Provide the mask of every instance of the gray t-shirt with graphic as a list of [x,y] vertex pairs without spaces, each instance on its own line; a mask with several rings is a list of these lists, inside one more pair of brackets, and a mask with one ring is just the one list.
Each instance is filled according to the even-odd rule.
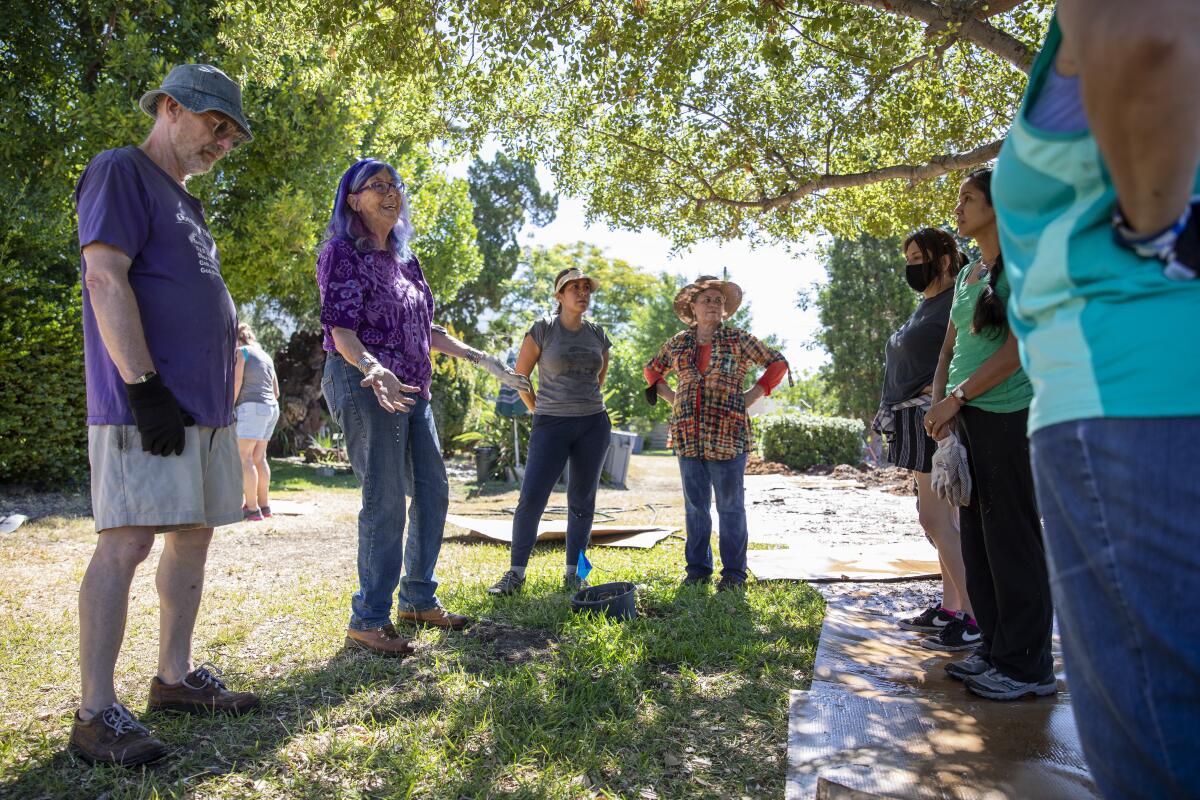
[[542,318],[533,324],[527,333],[540,348],[536,402],[536,413],[552,416],[585,416],[606,411],[599,383],[599,377],[604,361],[604,356],[612,345],[601,326],[585,319],[578,331],[567,330],[556,316]]

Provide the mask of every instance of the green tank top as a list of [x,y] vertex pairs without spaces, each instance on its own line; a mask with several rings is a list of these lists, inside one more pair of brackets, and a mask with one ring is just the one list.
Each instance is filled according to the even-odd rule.
[[[1163,417],[1200,415],[1200,361],[1191,350],[1200,317],[1200,280],[1172,281],[1163,276],[1160,262],[1140,258],[1114,243],[1111,224],[1117,194],[1092,132],[1056,133],[1035,128],[1026,118],[1045,82],[1061,43],[1061,32],[1054,18],[1044,48],[1035,63],[1022,105],[1000,154],[992,185],[1002,250],[1012,290],[1008,305],[1010,324],[1019,341],[1023,363],[1032,381],[1034,397],[1030,413],[1029,432],[1062,422],[1099,417]],[[1196,175],[1195,192],[1200,194],[1200,174]]]
[[[971,324],[977,302],[986,284],[983,280],[970,285],[966,280],[977,264],[978,260],[962,268],[956,280],[954,297],[949,318],[956,328],[955,346],[948,373],[948,390],[966,380],[1006,342],[1008,335],[1007,330],[997,334],[992,328],[975,334],[971,330]],[[1032,394],[1030,383],[1023,369],[1019,368],[1001,383],[984,393],[969,400],[967,404],[990,412],[1005,413],[1019,411],[1029,407]],[[996,290],[1001,299],[1006,301],[1011,293],[1006,269],[997,280]]]

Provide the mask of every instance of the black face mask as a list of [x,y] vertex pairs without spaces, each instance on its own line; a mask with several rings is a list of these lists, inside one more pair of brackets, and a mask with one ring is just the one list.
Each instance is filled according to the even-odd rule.
[[929,265],[922,263],[907,264],[906,269],[905,276],[908,283],[913,290],[917,292],[924,292],[932,281],[932,277],[930,274]]

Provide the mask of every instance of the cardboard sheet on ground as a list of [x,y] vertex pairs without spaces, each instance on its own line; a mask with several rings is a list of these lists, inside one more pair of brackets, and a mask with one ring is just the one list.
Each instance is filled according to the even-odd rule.
[[969,694],[961,683],[949,678],[942,667],[950,658],[919,646],[921,635],[898,630],[894,617],[859,608],[843,598],[829,604],[818,647],[811,690],[792,692],[789,725],[787,799],[882,798],[981,800],[1088,800],[1099,796],[1084,762],[1065,685],[1057,639],[1055,643],[1056,671],[1060,678],[1060,693],[1055,697],[1006,703],[992,702]]
[[[592,527],[592,544],[599,546],[628,547],[650,549],[677,529],[652,526],[628,526],[602,525]],[[471,537],[510,543],[512,539],[512,518],[478,518],[449,514],[446,522],[468,530]],[[540,522],[538,529],[537,541],[553,541],[565,539],[566,520]]]
[[749,568],[759,580],[804,580],[812,582],[909,580],[941,577],[935,549],[925,541],[915,540],[901,543],[882,545],[853,545],[832,549],[815,544],[806,544],[785,549],[749,550],[747,555]]
[[270,503],[272,513],[280,515],[289,516],[302,515],[312,513],[317,510],[317,505],[310,502],[278,499],[274,500]]

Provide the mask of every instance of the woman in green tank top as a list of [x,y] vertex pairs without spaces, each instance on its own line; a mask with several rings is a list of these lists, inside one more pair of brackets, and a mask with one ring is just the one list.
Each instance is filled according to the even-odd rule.
[[981,257],[962,269],[956,281],[949,322],[933,383],[934,404],[924,421],[931,437],[942,440],[955,428],[967,449],[972,486],[969,505],[959,510],[967,590],[977,621],[981,647],[972,656],[947,668],[974,693],[997,701],[1055,694],[1057,687],[1051,653],[1052,604],[1038,511],[1034,491],[1026,430],[1032,389],[1020,365],[1016,340],[1008,326],[1005,305],[1010,291],[1001,253],[991,194],[991,169],[975,171],[962,183],[956,213],[959,235],[976,240]]

